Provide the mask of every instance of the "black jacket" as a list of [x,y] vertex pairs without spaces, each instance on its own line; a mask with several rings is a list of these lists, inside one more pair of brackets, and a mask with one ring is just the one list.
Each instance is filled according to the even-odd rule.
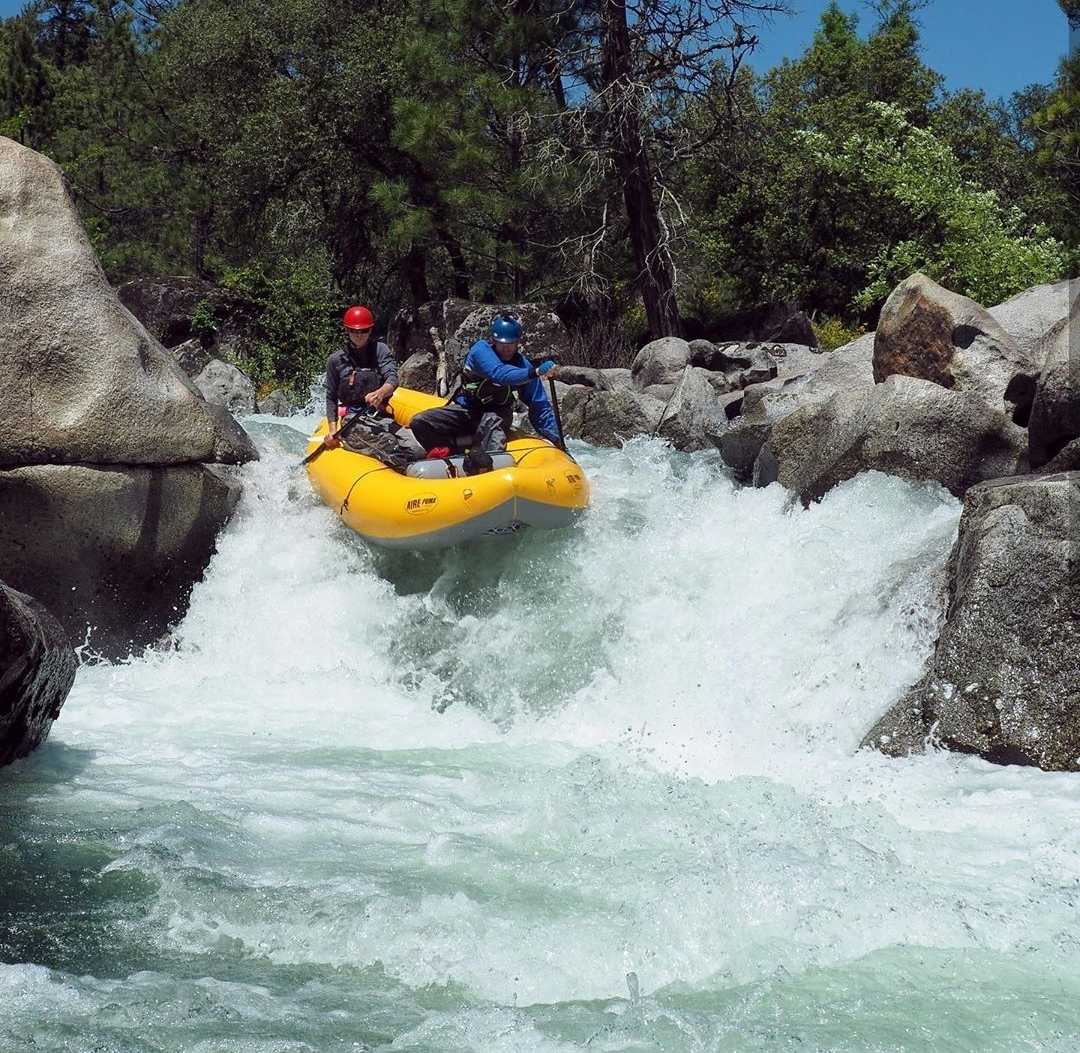
[[326,414],[329,421],[336,422],[338,406],[361,407],[365,405],[364,396],[388,382],[397,385],[398,375],[394,357],[386,344],[371,339],[362,351],[357,351],[346,339],[346,345],[328,357],[326,375]]

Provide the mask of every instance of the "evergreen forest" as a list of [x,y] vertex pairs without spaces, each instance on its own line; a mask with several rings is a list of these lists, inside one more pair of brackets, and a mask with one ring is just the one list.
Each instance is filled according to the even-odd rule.
[[755,304],[795,302],[812,317],[823,346],[837,346],[872,325],[892,286],[917,269],[986,305],[1077,270],[1080,177],[1078,56],[1006,100],[972,90],[950,91],[921,57],[920,2],[889,0],[856,17],[830,5],[805,53],[763,73],[752,66],[754,50],[786,13],[783,0],[130,0],[38,0],[0,24],[0,130],[61,164],[109,280],[184,274],[206,278],[253,306],[273,355],[321,360],[344,301],[370,302],[384,325],[397,309],[451,296],[484,302],[552,304],[577,335],[583,359],[598,365],[625,365],[642,341],[668,334],[706,335],[715,319]]

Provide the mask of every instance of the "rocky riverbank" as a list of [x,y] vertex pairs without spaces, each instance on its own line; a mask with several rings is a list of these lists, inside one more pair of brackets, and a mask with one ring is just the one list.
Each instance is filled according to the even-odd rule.
[[214,552],[215,538],[237,502],[240,484],[232,468],[258,456],[253,444],[226,409],[208,403],[178,365],[122,304],[104,276],[57,165],[9,139],[0,138],[0,331],[0,366],[6,380],[0,389],[0,568],[9,592],[0,629],[8,653],[0,677],[6,693],[0,708],[0,759],[11,759],[40,741],[62,702],[75,667],[69,641],[88,641],[93,651],[120,657],[155,640],[183,614],[188,594]]

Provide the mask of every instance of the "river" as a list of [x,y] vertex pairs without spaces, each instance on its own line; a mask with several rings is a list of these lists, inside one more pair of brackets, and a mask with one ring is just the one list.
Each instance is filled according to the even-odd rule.
[[937,752],[900,762],[855,749],[866,729],[919,673],[941,618],[940,582],[961,506],[943,491],[873,474],[846,483],[809,511],[791,507],[782,489],[737,489],[715,456],[675,454],[660,443],[637,439],[621,450],[578,449],[595,501],[580,527],[425,555],[371,551],[314,498],[294,464],[303,451],[302,420],[250,422],[262,450],[239,509],[171,642],[125,663],[96,662],[90,649],[46,746],[0,774],[0,1049],[7,1053],[252,1053],[666,1051],[1074,1051],[1080,1043],[1080,779]]

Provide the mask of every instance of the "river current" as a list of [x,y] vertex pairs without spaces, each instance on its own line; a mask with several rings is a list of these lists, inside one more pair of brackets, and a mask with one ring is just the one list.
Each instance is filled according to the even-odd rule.
[[667,1051],[1070,1051],[1080,1046],[1080,779],[939,752],[897,762],[856,748],[867,728],[920,672],[941,615],[940,581],[961,508],[946,492],[873,474],[854,479],[804,511],[779,488],[738,489],[715,456],[675,454],[659,442],[636,440],[620,450],[575,449],[593,484],[594,505],[578,528],[423,555],[370,550],[313,497],[296,465],[308,421],[252,419],[263,460],[246,468],[246,495],[172,640],[124,663],[96,662],[91,647],[49,741],[32,757],[0,772],[0,1050],[4,1053],[251,1053]]

